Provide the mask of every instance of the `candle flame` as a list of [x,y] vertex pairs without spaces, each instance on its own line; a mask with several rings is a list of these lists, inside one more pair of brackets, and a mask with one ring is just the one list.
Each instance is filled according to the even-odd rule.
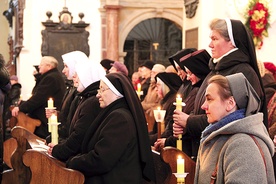
[[180,95],[178,93],[177,98],[180,98]]
[[178,159],[182,159],[182,156],[180,155],[178,155]]
[[157,107],[157,110],[161,110],[161,107]]

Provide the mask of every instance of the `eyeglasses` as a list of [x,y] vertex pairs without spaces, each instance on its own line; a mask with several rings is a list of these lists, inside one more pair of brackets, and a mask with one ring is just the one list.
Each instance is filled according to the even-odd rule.
[[105,88],[107,89],[101,88],[97,90],[98,94],[101,94],[106,91],[110,89],[111,88]]

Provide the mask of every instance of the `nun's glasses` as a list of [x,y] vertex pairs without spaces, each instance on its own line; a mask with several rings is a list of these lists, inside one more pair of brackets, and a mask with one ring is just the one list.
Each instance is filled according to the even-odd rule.
[[98,94],[101,94],[105,91],[109,90],[111,88],[105,88],[107,89],[101,88],[97,90]]

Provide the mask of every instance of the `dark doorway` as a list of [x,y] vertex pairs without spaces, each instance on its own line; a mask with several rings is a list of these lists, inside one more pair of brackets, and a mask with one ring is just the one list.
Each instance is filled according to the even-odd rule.
[[130,75],[135,71],[137,71],[138,67],[142,63],[147,60],[152,60],[153,62],[162,64],[166,66],[170,65],[168,58],[170,56],[182,49],[182,29],[173,22],[169,20],[162,18],[152,18],[143,21],[136,25],[127,36],[124,46],[124,52],[127,53],[124,59],[125,60],[125,64],[129,70]]

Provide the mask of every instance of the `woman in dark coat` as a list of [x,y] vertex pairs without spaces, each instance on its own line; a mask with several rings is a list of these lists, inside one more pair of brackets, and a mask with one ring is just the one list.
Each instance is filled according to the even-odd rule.
[[154,169],[151,150],[147,133],[147,128],[144,113],[141,104],[129,78],[123,74],[117,73],[110,73],[101,79],[97,96],[99,100],[100,106],[103,110],[91,124],[85,135],[80,154],[72,158],[67,161],[67,167],[81,171],[85,176],[85,183],[98,184],[111,184],[115,183],[126,184],[133,183],[140,184],[142,180],[142,177],[148,180],[155,180]]
[[69,135],[67,139],[61,143],[55,145],[52,143],[49,144],[50,148],[48,152],[50,154],[56,158],[63,161],[67,161],[70,157],[74,156],[80,152],[81,145],[85,134],[88,128],[96,117],[97,117],[101,110],[98,101],[96,97],[97,93],[97,89],[99,88],[99,82],[101,77],[105,76],[105,72],[101,65],[97,63],[84,62],[76,64],[76,72],[74,78],[76,84],[78,85],[77,90],[79,92],[78,97],[80,101],[77,107],[72,120],[71,119],[71,124],[69,130]]
[[195,106],[193,114],[177,113],[174,114],[174,125],[173,129],[176,136],[183,133],[183,128],[192,136],[194,149],[193,152],[193,156],[197,156],[201,133],[208,124],[205,112],[201,108],[201,106],[204,102],[204,97],[208,79],[212,76],[218,74],[225,76],[240,72],[244,74],[259,96],[262,103],[260,111],[264,113],[264,124],[267,125],[267,112],[265,104],[265,97],[261,79],[257,64],[255,49],[252,38],[241,21],[237,20],[223,19],[215,19],[210,23],[211,32],[210,36],[211,42],[209,45],[212,51],[212,57],[209,62],[209,66],[211,71],[205,79],[198,92],[195,101]]

